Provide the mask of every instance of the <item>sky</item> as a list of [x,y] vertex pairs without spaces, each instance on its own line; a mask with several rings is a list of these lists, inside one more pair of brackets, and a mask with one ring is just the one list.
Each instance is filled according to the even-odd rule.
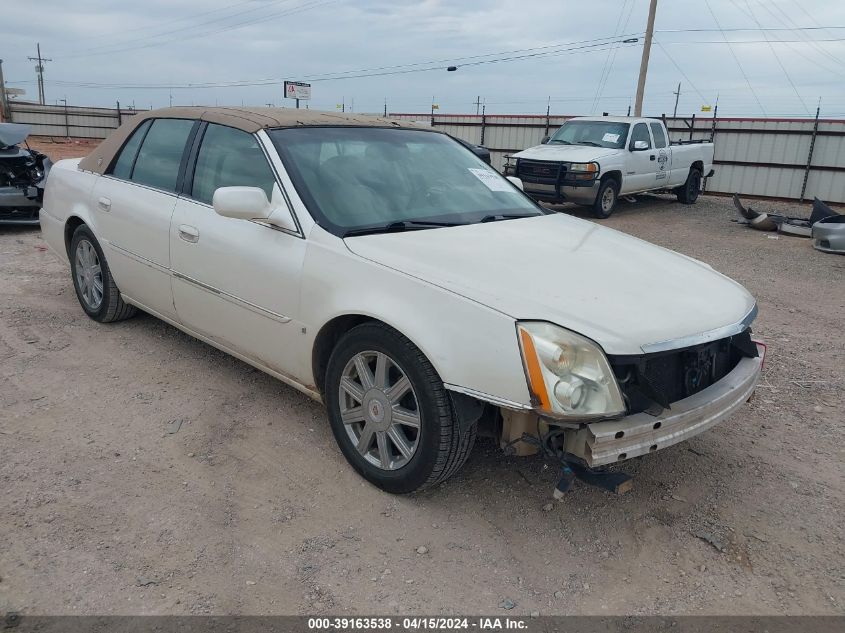
[[[133,105],[138,109],[174,105],[295,105],[283,96],[282,80],[310,81],[313,95],[307,107],[334,111],[339,105],[356,112],[382,112],[386,101],[389,112],[427,112],[436,103],[440,113],[476,113],[479,100],[488,113],[563,114],[625,114],[635,95],[649,0],[220,0],[137,0],[129,3],[106,0],[3,0],[0,24],[0,55],[7,86],[27,91],[20,99],[37,99],[35,68],[36,42],[46,58],[44,75],[47,104],[65,98],[70,105]],[[718,102],[720,116],[812,116],[820,102],[822,117],[845,117],[845,2],[836,0],[659,0],[643,107],[644,115],[672,114],[679,82],[678,114],[688,116]]]

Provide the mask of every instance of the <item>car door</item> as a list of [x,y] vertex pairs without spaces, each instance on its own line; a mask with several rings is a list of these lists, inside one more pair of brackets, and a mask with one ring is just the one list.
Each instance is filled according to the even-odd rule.
[[122,293],[151,311],[175,320],[170,277],[170,252],[169,235],[171,218],[177,199],[176,194],[180,171],[187,156],[188,140],[197,124],[194,120],[161,118],[146,121],[138,127],[126,143],[113,164],[95,184],[92,194],[97,236],[106,249],[109,266]]
[[672,154],[668,145],[668,141],[662,124],[658,122],[650,122],[650,126],[654,143],[654,152],[656,156],[655,187],[662,187],[671,185],[672,159]]
[[[641,122],[633,126],[628,143],[629,154],[626,160],[626,170],[621,193],[632,193],[655,188],[656,174],[656,154],[647,123]],[[636,141],[643,141],[647,143],[647,150],[634,150]]]
[[235,128],[214,124],[204,124],[194,144],[189,172],[172,218],[170,239],[173,273],[172,288],[177,314],[184,325],[221,346],[283,374],[296,377],[299,354],[294,352],[302,334],[298,322],[301,271],[307,243],[298,231],[288,231],[257,222],[220,216],[212,208],[213,193],[218,187],[235,186],[260,187],[273,201],[284,201],[273,168],[256,136]]

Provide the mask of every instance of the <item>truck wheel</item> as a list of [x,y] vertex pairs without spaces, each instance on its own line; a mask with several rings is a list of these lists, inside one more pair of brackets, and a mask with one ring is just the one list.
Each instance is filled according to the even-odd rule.
[[407,493],[435,485],[451,477],[467,459],[476,437],[476,424],[463,429],[453,410],[451,400],[433,366],[417,347],[397,331],[378,323],[365,323],[354,328],[342,337],[333,351],[328,364],[325,385],[325,397],[332,431],[344,456],[358,473],[379,488],[392,493]]
[[689,173],[686,182],[676,190],[676,194],[679,201],[684,204],[694,204],[698,197],[701,191],[702,173],[696,168],[692,168]]
[[90,229],[84,223],[74,231],[69,252],[73,284],[80,304],[88,316],[96,321],[104,323],[122,320],[133,316],[137,311],[135,307],[125,303],[122,299],[112,276],[102,249]]
[[603,219],[609,217],[613,212],[618,198],[619,188],[618,182],[613,178],[609,178],[601,182],[596,198],[592,206],[592,214],[597,218]]

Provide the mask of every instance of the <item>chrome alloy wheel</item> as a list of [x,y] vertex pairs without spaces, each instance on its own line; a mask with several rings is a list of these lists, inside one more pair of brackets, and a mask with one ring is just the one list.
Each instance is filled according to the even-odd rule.
[[370,463],[383,470],[397,470],[408,464],[419,446],[421,421],[418,400],[408,377],[393,359],[381,352],[363,351],[352,357],[343,369],[339,387],[339,401],[341,418],[349,438],[360,454]]
[[603,212],[607,213],[611,211],[615,203],[615,193],[612,186],[607,186],[604,191],[601,198],[601,207]]
[[101,265],[96,250],[88,240],[82,238],[77,245],[75,256],[75,270],[78,289],[83,301],[88,309],[92,311],[98,310],[103,300],[103,279]]

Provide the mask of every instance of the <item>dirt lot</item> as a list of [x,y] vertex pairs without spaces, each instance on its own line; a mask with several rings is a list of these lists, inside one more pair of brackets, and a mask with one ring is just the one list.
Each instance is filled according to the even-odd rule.
[[635,491],[620,498],[582,484],[547,511],[556,473],[538,458],[507,458],[488,440],[481,440],[460,475],[437,489],[413,496],[390,497],[355,477],[335,446],[321,407],[267,376],[145,315],[111,326],[88,320],[77,304],[68,273],[45,251],[38,230],[0,228],[0,555],[0,609],[43,614],[334,613],[501,613],[505,599],[515,604],[511,614],[845,614],[844,480],[845,434],[845,258],[814,252],[807,239],[770,237],[733,224],[729,201],[709,198],[689,209],[664,198],[625,204],[605,224],[703,260],[746,285],[761,303],[755,330],[770,344],[764,379],[754,399],[730,421],[688,442],[625,465],[635,477]]

